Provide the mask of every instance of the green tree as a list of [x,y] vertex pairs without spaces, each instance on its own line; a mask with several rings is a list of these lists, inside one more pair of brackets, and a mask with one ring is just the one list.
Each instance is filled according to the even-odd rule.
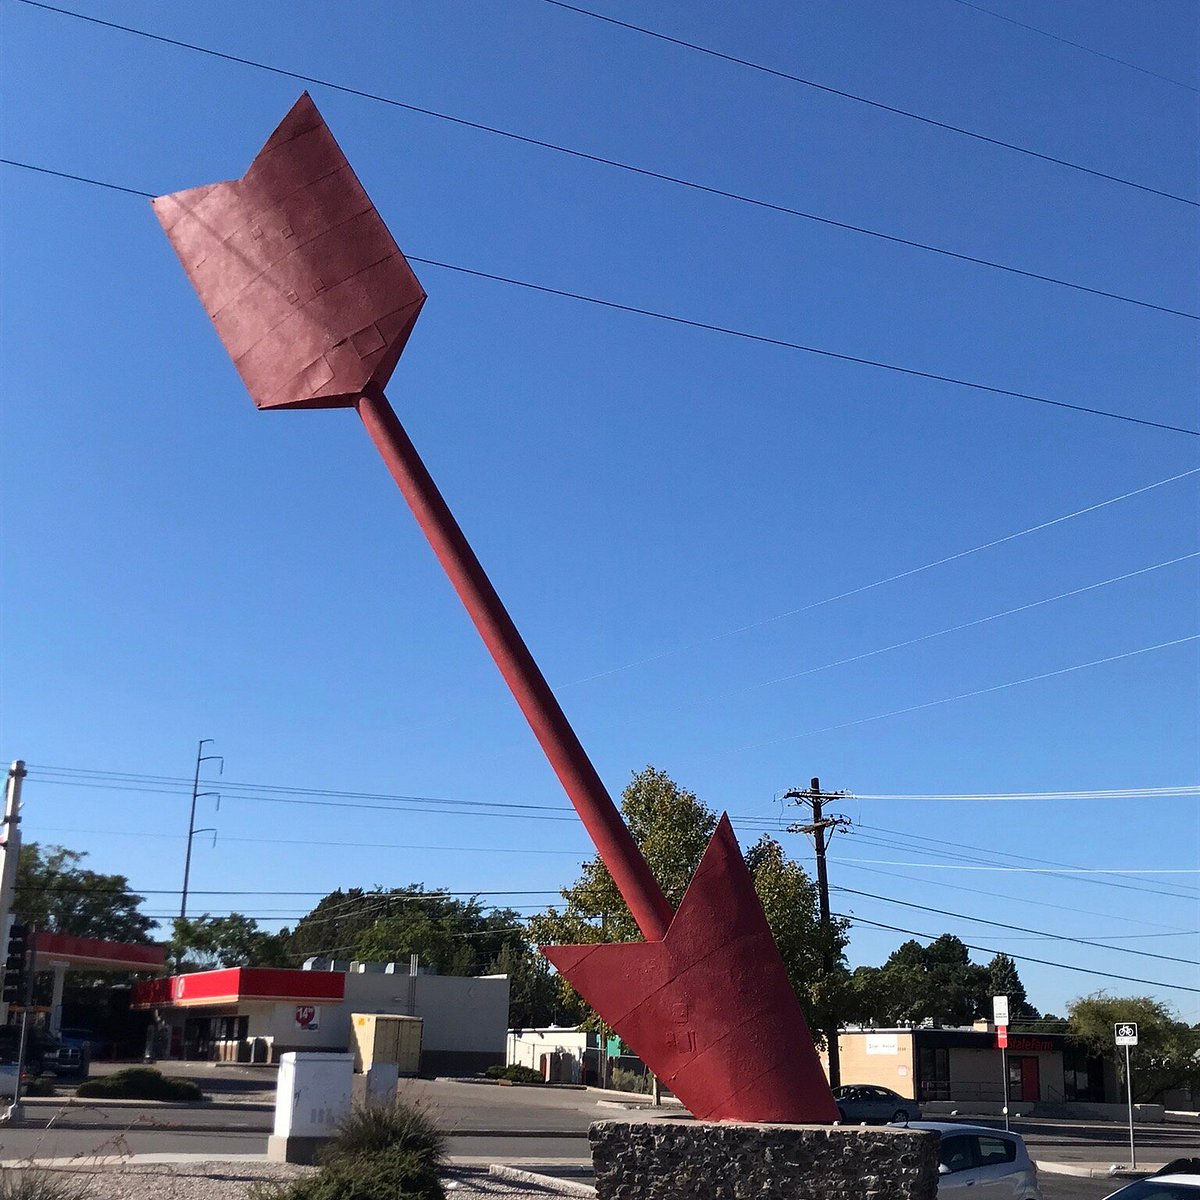
[[[844,956],[849,922],[840,918],[832,918],[828,935],[821,926],[817,885],[797,862],[788,858],[779,842],[765,834],[745,855],[754,884],[792,984],[814,1036],[823,1042],[824,1032],[843,1022],[849,982]],[[826,954],[835,969],[825,971]]]
[[288,930],[274,934],[260,928],[254,919],[237,913],[224,916],[202,916],[197,918],[177,919],[173,922],[173,936],[168,945],[168,954],[176,970],[190,971],[239,966],[283,967],[293,965],[293,960],[288,947]]
[[290,953],[296,962],[314,956],[406,963],[415,953],[423,965],[445,975],[504,974],[510,975],[510,1024],[516,1027],[549,1023],[554,1013],[554,989],[547,970],[528,942],[526,925],[513,909],[486,908],[476,896],[464,899],[417,884],[402,889],[365,891],[359,889],[339,890],[324,897],[287,937]]
[[509,1028],[541,1028],[553,1024],[574,1024],[578,1019],[579,1013],[564,1011],[556,980],[546,959],[529,946],[509,943],[505,945],[490,966],[487,974],[506,974],[510,979]]
[[32,841],[20,847],[13,909],[28,925],[50,932],[130,943],[150,943],[154,920],[138,911],[144,899],[132,892],[126,875],[97,873],[81,866],[87,854],[54,845],[44,846]]
[[1200,1035],[1177,1018],[1167,1005],[1148,996],[1116,997],[1099,992],[1073,1001],[1068,1008],[1069,1030],[1076,1041],[1092,1053],[1115,1061],[1123,1082],[1125,1055],[1115,1047],[1114,1025],[1122,1021],[1134,1021],[1138,1027],[1138,1046],[1131,1050],[1134,1101],[1142,1103],[1154,1103],[1176,1088],[1200,1088]]
[[[986,965],[988,997],[1003,995],[1008,996],[1010,1019],[1013,1024],[1037,1020],[1040,1014],[1028,1001],[1025,988],[1020,978],[1015,961],[1007,954],[999,953]],[[990,1006],[986,1012],[990,1017]]]
[[851,987],[860,1017],[863,1010],[870,1014],[867,1019],[883,1025],[916,1024],[928,1019],[943,1025],[963,1025],[990,1014],[991,998],[989,968],[970,962],[968,948],[955,935],[945,934],[925,946],[914,940],[907,941],[894,951],[880,968],[860,967],[851,978]]
[[[828,1010],[846,981],[842,952],[845,942],[845,922],[838,922],[833,933],[834,959],[838,966],[832,979],[823,973],[821,936],[815,886],[800,866],[789,859],[775,840],[763,837],[746,856],[781,955],[814,1032],[825,1026]],[[622,794],[621,810],[632,835],[673,908],[677,909],[716,827],[718,816],[690,791],[677,785],[665,772],[650,766],[635,774]],[[603,863],[597,857],[583,863],[581,878],[561,892],[565,906],[536,915],[529,922],[531,937],[538,945],[635,941],[642,937]],[[562,977],[558,977],[564,1010],[582,1012],[586,1024],[596,1024],[596,1018]]]

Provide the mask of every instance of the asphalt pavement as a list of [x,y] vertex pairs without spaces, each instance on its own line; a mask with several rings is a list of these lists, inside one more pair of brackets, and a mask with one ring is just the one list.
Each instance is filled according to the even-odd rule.
[[[209,1104],[187,1106],[122,1103],[70,1102],[69,1097],[29,1102],[21,1127],[0,1127],[0,1158],[9,1161],[32,1157],[93,1159],[152,1153],[177,1153],[218,1156],[265,1153],[267,1136],[272,1128],[275,1072],[258,1068],[231,1068],[171,1063],[167,1072],[194,1077],[211,1097]],[[422,1108],[448,1135],[448,1150],[454,1162],[477,1167],[497,1163],[576,1178],[591,1167],[587,1130],[592,1121],[607,1119],[631,1120],[690,1119],[680,1108],[657,1110],[634,1098],[575,1088],[502,1087],[489,1082],[439,1079],[401,1081],[400,1096]],[[1129,1160],[1127,1127],[1099,1122],[1019,1120],[1012,1127],[1024,1137],[1033,1157],[1041,1162],[1102,1168]],[[1135,1128],[1139,1162],[1156,1163],[1196,1151],[1197,1129],[1174,1125],[1140,1125]],[[1044,1200],[1102,1200],[1120,1185],[1118,1180],[1057,1175],[1043,1168],[1041,1178]],[[999,1126],[1003,1123],[981,1119],[972,1123]]]

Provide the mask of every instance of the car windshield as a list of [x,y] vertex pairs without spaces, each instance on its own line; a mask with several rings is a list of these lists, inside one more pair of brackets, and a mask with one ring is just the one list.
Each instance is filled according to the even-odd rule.
[[1200,1200],[1200,1185],[1168,1183],[1152,1179],[1147,1179],[1136,1182],[1112,1195],[1112,1200]]

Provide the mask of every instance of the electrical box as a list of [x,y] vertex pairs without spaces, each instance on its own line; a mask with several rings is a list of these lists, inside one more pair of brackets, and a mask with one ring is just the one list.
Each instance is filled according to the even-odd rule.
[[400,1076],[415,1076],[419,1072],[423,1032],[423,1018],[403,1015],[372,1013],[353,1013],[351,1017],[352,1045],[355,1072],[368,1072],[376,1064],[396,1064]]
[[275,1137],[281,1139],[332,1137],[338,1126],[350,1113],[353,1064],[350,1054],[328,1053],[288,1052],[281,1056],[277,1088],[274,1130]]

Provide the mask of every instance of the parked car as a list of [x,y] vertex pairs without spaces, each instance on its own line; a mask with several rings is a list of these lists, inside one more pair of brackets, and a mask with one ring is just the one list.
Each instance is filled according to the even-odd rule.
[[1200,1200],[1200,1157],[1175,1160],[1167,1164],[1152,1176],[1134,1182],[1110,1194],[1105,1200]]
[[59,1076],[85,1080],[89,1077],[93,1043],[93,1036],[90,1030],[65,1028],[60,1031],[58,1048],[54,1063],[55,1074]]
[[916,1100],[908,1099],[884,1087],[873,1085],[847,1085],[834,1090],[833,1095],[838,1108],[841,1122],[845,1124],[902,1122],[920,1119],[922,1114]]
[[976,1125],[936,1122],[909,1122],[908,1128],[929,1130],[940,1134],[938,1198],[961,1195],[972,1200],[1042,1200],[1035,1163],[1031,1160],[1021,1137],[1015,1133]]
[[[29,1076],[38,1076],[49,1070],[53,1070],[57,1062],[59,1050],[59,1040],[41,1028],[31,1027],[27,1034],[25,1053],[25,1070]],[[0,1064],[15,1065],[19,1056],[20,1027],[16,1025],[2,1025],[0,1029]]]

